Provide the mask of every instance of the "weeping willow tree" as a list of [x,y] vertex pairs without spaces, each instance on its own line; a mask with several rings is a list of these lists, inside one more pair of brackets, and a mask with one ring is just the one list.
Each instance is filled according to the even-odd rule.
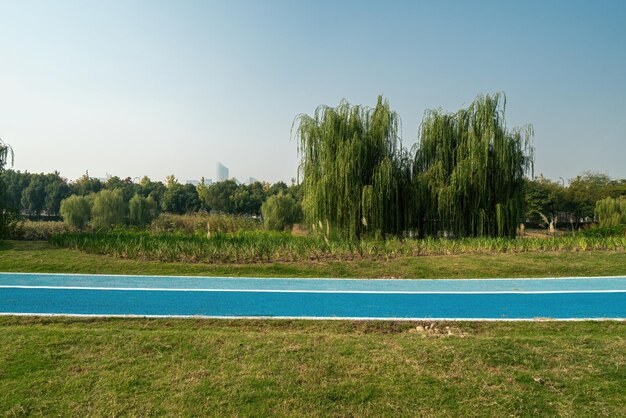
[[617,226],[622,224],[626,224],[626,196],[621,196],[617,198],[608,197],[602,200],[600,200],[596,203],[595,214],[601,227],[608,227]]
[[533,150],[531,142],[533,131],[531,125],[508,130],[505,123],[505,95],[500,94],[480,96],[467,108],[451,114],[438,109],[426,112],[420,130],[420,141],[416,151],[414,168],[416,185],[422,203],[417,225],[421,235],[435,235],[445,233],[458,237],[473,236],[514,236],[518,223],[523,220],[524,208],[524,175],[533,168]]
[[414,211],[414,194],[407,191],[411,186],[411,160],[403,148],[398,134],[399,119],[396,113],[390,110],[388,101],[379,96],[376,106],[372,108],[351,105],[344,99],[337,107],[319,106],[313,115],[299,115],[294,122],[295,134],[298,140],[298,149],[301,159],[299,170],[302,180],[304,217],[308,225],[329,224],[349,238],[358,238],[365,234],[380,236],[387,234],[399,234],[407,230],[411,223],[410,216]]
[[4,171],[5,166],[10,160],[12,164],[13,162],[13,156],[14,158],[13,150],[10,145],[5,143],[1,138],[0,140],[0,172]]
[[[9,205],[6,190],[6,186],[4,182],[0,180],[0,239],[8,235],[12,225],[14,224],[19,214],[15,208],[10,208]],[[0,139],[0,174],[4,171],[6,165],[9,163],[13,164],[14,155],[11,146]]]

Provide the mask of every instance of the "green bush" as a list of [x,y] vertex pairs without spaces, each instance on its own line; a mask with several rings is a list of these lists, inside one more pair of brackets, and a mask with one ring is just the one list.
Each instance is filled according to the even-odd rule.
[[626,224],[626,196],[621,196],[618,198],[614,198],[608,197],[605,199],[596,202],[595,213],[598,219],[600,227],[611,227],[623,224]]
[[143,197],[137,194],[136,194],[129,200],[129,220],[131,225],[143,226],[149,224],[157,215],[157,203],[150,197]]
[[613,237],[626,236],[626,224],[622,224],[622,225],[599,227],[592,228],[588,230],[582,232],[583,236],[588,237]]
[[265,228],[269,230],[282,231],[286,229],[290,229],[298,220],[299,216],[299,207],[291,195],[281,193],[269,197],[263,204],[261,208]]
[[91,218],[91,203],[88,197],[73,195],[61,201],[60,212],[63,220],[67,225],[81,229],[87,225]]
[[27,220],[20,223],[17,235],[12,237],[12,239],[17,239],[31,241],[45,241],[54,235],[77,231],[76,228],[64,222],[50,221],[31,221]]
[[109,229],[114,226],[124,224],[126,220],[127,210],[127,206],[124,201],[122,192],[119,188],[114,190],[103,190],[95,194],[93,198],[92,215],[92,226],[96,229]]

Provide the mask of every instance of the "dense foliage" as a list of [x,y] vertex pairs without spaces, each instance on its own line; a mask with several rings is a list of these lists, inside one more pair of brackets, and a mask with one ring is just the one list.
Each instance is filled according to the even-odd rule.
[[92,226],[97,229],[109,229],[116,226],[126,224],[127,205],[124,200],[122,191],[119,188],[114,190],[103,190],[95,194],[93,198],[91,218]]
[[402,147],[398,133],[399,122],[396,113],[390,110],[388,102],[379,97],[376,107],[372,109],[355,106],[343,101],[335,108],[320,106],[312,116],[302,114],[296,119],[304,194],[303,207],[307,225],[328,222],[348,237],[357,238],[368,232],[374,236],[403,235],[415,230],[421,235],[438,235],[444,233],[459,237],[470,236],[514,236],[518,224],[524,220],[524,176],[532,168],[533,154],[530,142],[533,130],[529,127],[507,130],[505,125],[504,95],[477,97],[469,107],[452,114],[437,110],[427,111],[421,126],[420,141],[412,157]]
[[616,199],[609,197],[599,201],[596,204],[595,211],[600,227],[614,227],[626,224],[626,196],[622,196]]
[[[260,216],[262,203],[270,196],[280,193],[289,194],[295,201],[298,206],[302,195],[300,186],[295,184],[288,186],[282,182],[273,184],[257,182],[249,184],[238,184],[234,179],[207,185],[203,183],[198,186],[187,184],[180,184],[174,176],[168,176],[165,182],[155,182],[144,176],[139,182],[133,182],[131,178],[122,178],[114,176],[105,181],[85,175],[72,182],[60,177],[58,172],[47,174],[36,174],[11,170],[0,172],[0,203],[11,209],[16,216],[20,214],[32,219],[58,219],[59,215],[65,218],[67,224],[79,228],[84,228],[92,222],[92,214],[94,199],[104,191],[115,191],[124,203],[116,207],[113,214],[103,212],[115,207],[110,205],[95,208],[96,213],[93,227],[99,228],[103,227],[107,228],[113,225],[107,217],[115,217],[115,224],[143,226],[147,225],[162,212],[172,214],[208,213],[244,216]],[[64,212],[61,202],[67,202]]]
[[84,196],[73,195],[63,200],[61,204],[60,211],[65,223],[73,227],[81,229],[87,225],[91,219],[91,202],[89,198]]
[[157,206],[155,201],[149,195],[147,198],[136,194],[129,201],[129,220],[131,225],[142,226],[149,224],[157,215]]
[[420,202],[418,229],[422,235],[436,235],[444,231],[458,237],[473,236],[514,236],[518,224],[524,220],[524,180],[533,163],[533,152],[531,144],[532,127],[506,129],[504,95],[497,94],[492,96],[479,97],[466,109],[462,109],[455,113],[448,113],[441,110],[427,111],[421,125],[420,139],[415,158],[415,173]]
[[410,187],[410,171],[398,133],[399,123],[397,114],[391,110],[387,101],[379,97],[374,109],[351,105],[343,100],[337,107],[319,106],[313,116],[305,115],[298,116],[295,123],[301,157],[300,171],[302,175],[304,216],[308,225],[328,222],[350,238],[358,238],[369,231],[375,235],[400,234],[409,228],[409,215],[414,209]]
[[526,184],[526,218],[530,223],[547,225],[552,223],[554,227],[565,224],[573,229],[579,226],[581,222],[588,222],[594,220],[595,214],[596,202],[608,197],[615,198],[626,195],[626,180],[614,180],[603,174],[587,172],[570,180],[567,186],[564,179],[558,182],[548,179],[541,175],[532,180],[528,180]]
[[301,215],[300,210],[292,195],[280,193],[269,197],[263,204],[261,209],[265,228],[269,230],[279,231],[283,231],[292,227],[294,223],[299,222]]

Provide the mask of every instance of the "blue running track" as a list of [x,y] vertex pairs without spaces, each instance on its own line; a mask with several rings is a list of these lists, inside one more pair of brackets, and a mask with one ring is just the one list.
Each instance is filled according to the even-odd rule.
[[155,316],[256,317],[292,318],[367,319],[527,320],[541,318],[568,320],[577,319],[626,319],[626,277],[534,279],[403,280],[313,279],[222,278],[182,277],[0,273],[0,314],[37,315]]

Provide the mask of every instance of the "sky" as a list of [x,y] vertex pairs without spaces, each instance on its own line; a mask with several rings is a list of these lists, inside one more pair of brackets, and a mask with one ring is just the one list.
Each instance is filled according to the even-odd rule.
[[149,177],[158,181],[173,173],[180,181],[215,177],[215,163],[220,160],[240,181],[252,177],[273,182],[295,179],[298,165],[297,144],[290,133],[296,115],[313,113],[318,105],[335,105],[345,98],[351,103],[374,106],[378,95],[382,93],[402,119],[402,141],[408,148],[417,142],[419,126],[426,109],[441,108],[452,112],[470,103],[477,95],[502,91],[507,95],[507,126],[534,125],[535,171],[554,179],[570,179],[587,169],[626,179],[626,1],[324,1],[211,1],[157,0],[57,1],[0,0],[0,136],[15,152],[14,169],[32,172],[58,172],[72,180],[88,171],[91,176]]

